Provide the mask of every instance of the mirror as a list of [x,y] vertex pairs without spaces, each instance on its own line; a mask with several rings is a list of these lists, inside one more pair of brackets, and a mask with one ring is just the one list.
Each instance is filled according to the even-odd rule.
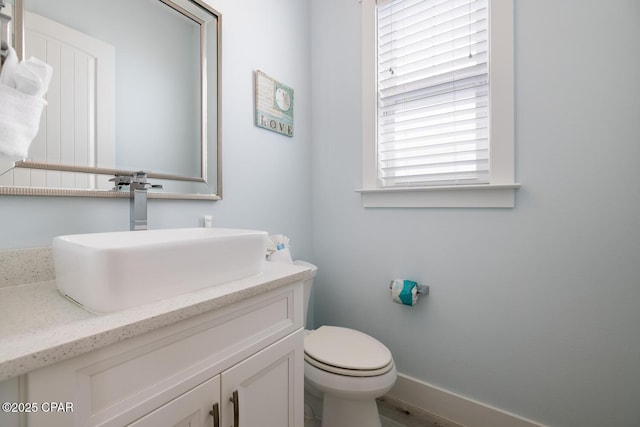
[[[46,97],[48,104],[43,113],[38,134],[31,145],[28,158],[0,179],[0,194],[18,194],[61,195],[78,195],[114,197],[113,184],[108,181],[113,175],[129,174],[139,170],[148,171],[151,183],[163,185],[163,190],[149,196],[162,198],[219,199],[221,195],[220,138],[219,126],[220,38],[220,14],[200,0],[16,0],[14,6],[15,47],[22,58],[34,56],[50,64],[55,71]],[[127,187],[117,196],[128,197]]]

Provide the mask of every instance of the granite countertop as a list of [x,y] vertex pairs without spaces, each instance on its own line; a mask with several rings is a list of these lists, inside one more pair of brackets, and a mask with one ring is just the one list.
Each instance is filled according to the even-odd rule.
[[0,288],[0,381],[118,342],[245,299],[310,277],[310,269],[291,264],[267,262],[263,273],[258,275],[112,313],[99,315],[91,313],[60,295],[53,280]]

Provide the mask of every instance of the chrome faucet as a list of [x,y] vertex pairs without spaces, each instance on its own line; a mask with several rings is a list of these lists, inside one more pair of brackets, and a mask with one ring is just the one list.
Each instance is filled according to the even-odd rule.
[[148,175],[145,171],[134,172],[132,176],[124,175],[117,175],[109,181],[115,182],[114,190],[119,190],[123,186],[128,185],[130,189],[130,230],[134,231],[147,229],[147,189],[154,188],[163,189],[162,185],[153,185],[147,181]]

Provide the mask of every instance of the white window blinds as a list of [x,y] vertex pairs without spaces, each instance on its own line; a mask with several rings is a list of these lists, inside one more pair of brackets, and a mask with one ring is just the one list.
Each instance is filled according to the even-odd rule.
[[479,184],[489,182],[489,145],[488,0],[393,0],[378,5],[377,31],[378,35],[378,133],[377,156],[379,185],[384,187]]

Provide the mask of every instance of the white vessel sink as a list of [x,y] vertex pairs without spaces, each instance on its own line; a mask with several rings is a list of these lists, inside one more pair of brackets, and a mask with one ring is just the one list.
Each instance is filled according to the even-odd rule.
[[91,311],[99,313],[112,312],[258,274],[263,271],[268,236],[266,232],[250,230],[215,228],[186,228],[176,229],[134,231],[56,236],[52,243],[57,286],[59,291]]

